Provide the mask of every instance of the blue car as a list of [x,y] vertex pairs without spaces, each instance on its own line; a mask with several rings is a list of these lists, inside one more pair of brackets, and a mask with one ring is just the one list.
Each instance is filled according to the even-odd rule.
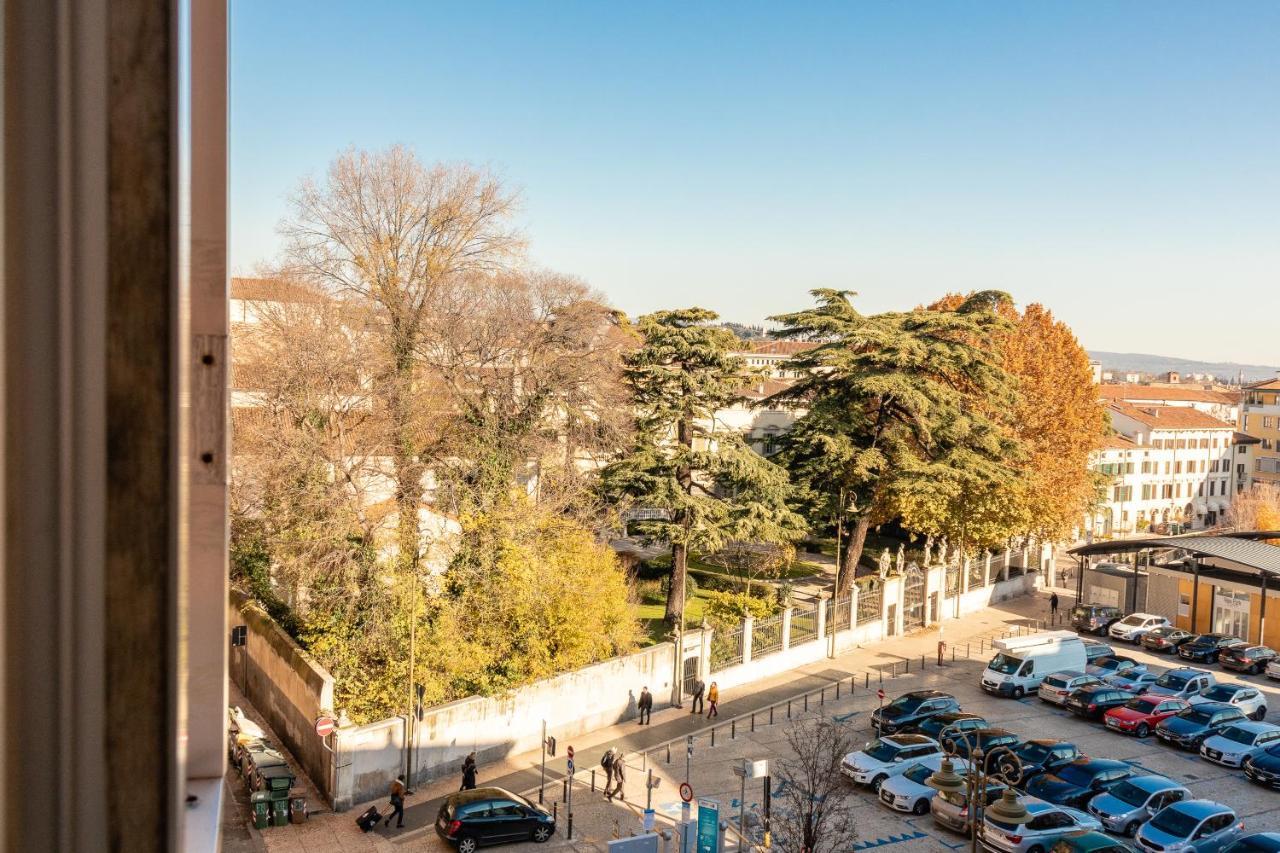
[[1239,708],[1223,703],[1207,703],[1192,706],[1171,717],[1164,719],[1156,725],[1155,732],[1158,738],[1168,743],[1187,749],[1199,750],[1201,745],[1206,739],[1232,724],[1246,720],[1246,716]]
[[1274,788],[1280,787],[1280,743],[1275,743],[1256,753],[1245,758],[1242,765],[1246,776],[1249,780],[1264,786]]
[[1238,839],[1225,848],[1221,853],[1280,853],[1280,833],[1272,832],[1250,833]]
[[1027,794],[1055,804],[1084,809],[1092,798],[1131,777],[1134,771],[1126,762],[1108,759],[1096,759],[1083,757],[1059,768],[1054,772],[1036,776],[1024,787]]
[[1207,800],[1185,800],[1165,807],[1139,829],[1135,840],[1140,850],[1150,853],[1216,853],[1239,837],[1243,829],[1243,824],[1230,807]]

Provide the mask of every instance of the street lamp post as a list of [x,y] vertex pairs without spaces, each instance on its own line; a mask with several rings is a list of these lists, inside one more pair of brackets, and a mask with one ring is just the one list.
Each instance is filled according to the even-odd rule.
[[[966,731],[943,736],[942,743],[946,757],[939,768],[925,783],[941,793],[966,794],[968,803],[971,850],[977,853],[979,828],[983,818],[985,790],[990,781],[999,780],[1008,785],[1001,800],[990,808],[995,816],[1018,823],[1027,813],[1012,788],[1023,777],[1023,765],[1015,752],[1007,746],[998,746],[988,752],[975,745]],[[964,776],[955,772],[953,760],[958,754],[957,741],[964,741],[968,768]],[[1001,755],[993,771],[989,765],[992,757]]]

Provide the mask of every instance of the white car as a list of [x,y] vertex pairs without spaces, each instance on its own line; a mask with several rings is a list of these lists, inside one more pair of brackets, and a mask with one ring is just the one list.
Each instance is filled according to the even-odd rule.
[[1265,718],[1267,710],[1265,697],[1258,689],[1249,684],[1233,683],[1222,683],[1212,686],[1200,695],[1191,697],[1189,701],[1193,705],[1215,702],[1228,704],[1240,709],[1250,719],[1259,721]]
[[886,735],[869,742],[861,750],[848,754],[842,762],[842,773],[857,783],[869,785],[877,793],[882,782],[891,777],[899,775],[908,768],[922,759],[936,755],[942,755],[942,749],[938,742],[922,735],[910,734]]
[[1280,726],[1262,722],[1242,721],[1230,725],[1205,740],[1200,746],[1200,756],[1210,761],[1232,767],[1240,767],[1247,758],[1275,742],[1280,740]]
[[1108,631],[1110,637],[1128,642],[1135,643],[1139,642],[1144,634],[1157,628],[1169,626],[1169,622],[1166,617],[1147,613],[1134,613],[1112,624]]
[[1265,668],[1264,673],[1267,678],[1273,680],[1280,680],[1280,657],[1278,657],[1269,661]]
[[1065,670],[1049,674],[1043,680],[1037,692],[1038,697],[1044,701],[1059,705],[1063,705],[1070,693],[1077,689],[1100,681],[1099,677],[1076,670]]
[[1027,817],[1017,824],[1004,822],[991,816],[991,807],[987,808],[983,821],[979,828],[978,838],[983,848],[1000,853],[1028,853],[1033,850],[1048,851],[1057,840],[1068,833],[1080,830],[1103,830],[1099,819],[1076,809],[1052,804],[1034,797],[1021,797],[1021,801],[1027,811]]
[[[882,804],[896,811],[922,815],[930,811],[932,800],[937,791],[926,784],[928,779],[940,768],[945,756],[940,754],[926,757],[911,764],[901,774],[888,778],[881,784],[878,797]],[[968,763],[962,758],[951,758],[956,773],[965,773],[968,769]]]

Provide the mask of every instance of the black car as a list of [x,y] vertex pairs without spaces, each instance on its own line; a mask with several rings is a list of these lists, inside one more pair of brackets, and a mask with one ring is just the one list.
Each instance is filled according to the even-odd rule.
[[1250,834],[1240,838],[1223,848],[1222,853],[1280,853],[1280,833],[1272,832],[1260,832]]
[[1133,775],[1133,769],[1124,761],[1083,757],[1059,768],[1055,772],[1039,775],[1025,786],[1026,793],[1055,804],[1084,810],[1090,799],[1099,793],[1108,790]]
[[1247,777],[1252,781],[1258,784],[1274,788],[1280,788],[1280,742],[1276,742],[1262,750],[1244,759],[1242,766]]
[[1118,607],[1094,604],[1083,604],[1073,607],[1070,613],[1072,627],[1079,632],[1094,633],[1100,635],[1105,635],[1112,624],[1125,616]]
[[902,731],[908,727],[917,726],[926,719],[938,714],[959,711],[960,707],[955,697],[949,694],[933,690],[922,690],[903,694],[871,714],[871,727],[882,735],[892,734]]
[[1224,703],[1208,702],[1189,707],[1175,715],[1160,721],[1155,728],[1156,736],[1164,741],[1183,748],[1198,750],[1202,742],[1230,724],[1246,720],[1245,714],[1238,708]]
[[1115,650],[1110,644],[1101,641],[1085,639],[1083,642],[1086,654],[1086,663],[1092,663],[1099,658],[1115,656]]
[[435,825],[437,835],[456,846],[458,853],[473,853],[478,846],[523,841],[546,842],[555,832],[555,820],[550,812],[518,795],[500,788],[486,787],[450,794],[441,806]]
[[1000,769],[1012,778],[1013,773],[1008,773],[1008,768],[1021,767],[1021,781],[1025,782],[1042,773],[1052,772],[1083,757],[1075,745],[1067,742],[1050,739],[1034,739],[1022,743],[1014,751],[1018,759],[1018,765],[1010,761],[995,760]]
[[956,731],[969,731],[988,728],[989,724],[983,717],[971,713],[955,711],[937,714],[927,718],[908,728],[911,733],[917,733],[940,741],[943,730]]
[[1015,748],[1020,740],[1017,735],[1003,728],[983,728],[958,735],[944,735],[941,742],[944,748],[961,757],[969,758],[971,748],[980,750],[989,756],[997,747]]
[[1101,683],[1089,685],[1072,692],[1067,698],[1064,706],[1073,713],[1089,719],[1100,719],[1105,712],[1113,708],[1122,706],[1132,698],[1132,694],[1108,684]]
[[1121,675],[1133,672],[1147,672],[1146,664],[1141,663],[1130,657],[1119,655],[1111,655],[1094,659],[1086,664],[1086,673],[1101,678],[1113,675]]
[[1219,664],[1224,668],[1256,675],[1262,672],[1270,661],[1276,658],[1277,654],[1274,650],[1266,646],[1241,644],[1227,649],[1220,653]]
[[1180,658],[1193,661],[1211,663],[1217,662],[1222,652],[1230,647],[1242,644],[1241,640],[1235,637],[1223,634],[1201,634],[1179,645],[1177,653]]
[[1139,641],[1144,648],[1159,653],[1174,653],[1181,644],[1189,640],[1194,636],[1189,631],[1171,626],[1164,626],[1145,633]]

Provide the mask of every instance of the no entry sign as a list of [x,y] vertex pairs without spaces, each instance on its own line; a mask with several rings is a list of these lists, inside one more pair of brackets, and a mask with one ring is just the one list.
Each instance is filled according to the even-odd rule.
[[885,693],[882,688],[877,690],[877,698],[882,701],[883,701],[885,697]]
[[321,716],[315,722],[315,731],[317,735],[323,738],[333,733],[335,726],[334,720],[330,717],[326,716]]
[[570,744],[567,748],[566,753],[568,760],[572,761],[575,756],[574,748]]

